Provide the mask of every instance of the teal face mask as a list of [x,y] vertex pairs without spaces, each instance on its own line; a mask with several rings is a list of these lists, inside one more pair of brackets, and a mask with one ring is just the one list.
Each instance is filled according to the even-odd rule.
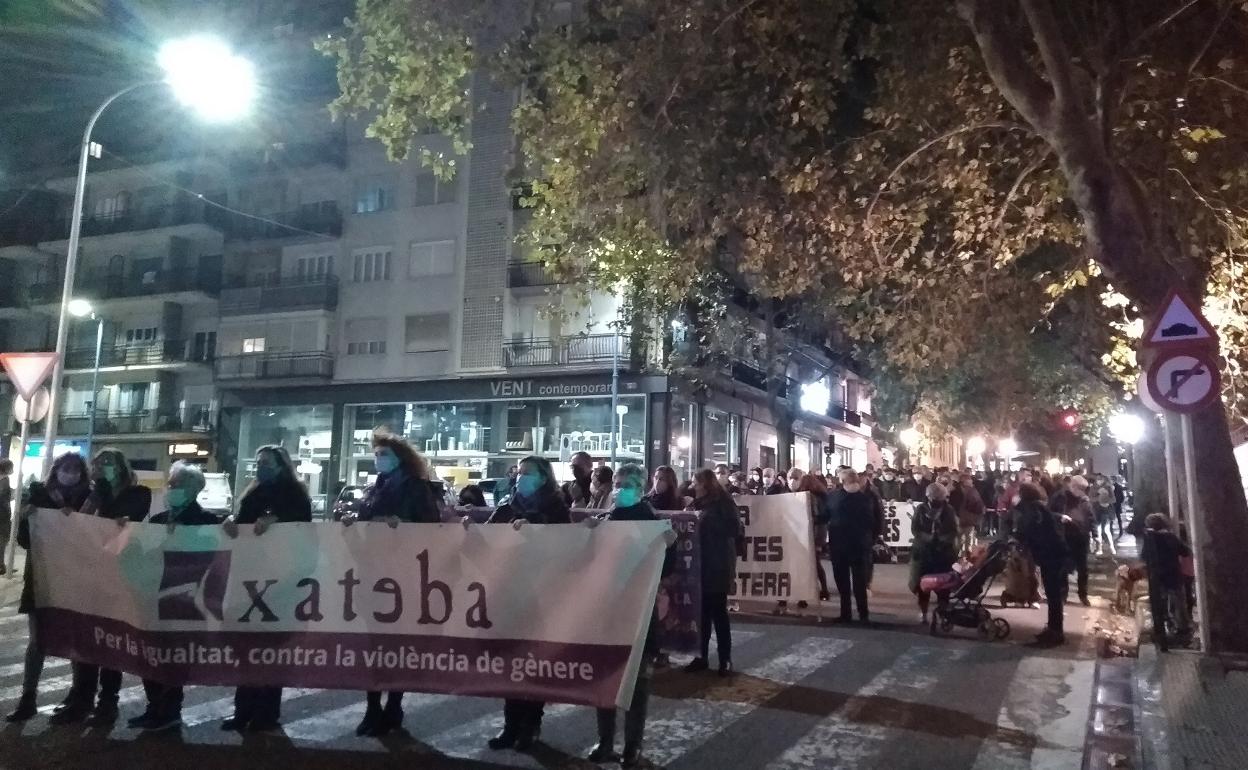
[[617,490],[616,497],[617,506],[624,508],[630,507],[639,503],[641,499],[641,491],[634,487],[627,487]]
[[398,458],[391,451],[375,454],[375,467],[379,474],[387,474],[392,472],[398,468],[399,464]]
[[101,467],[101,474],[103,478],[111,484],[115,484],[118,477],[118,471],[116,467],[111,465],[106,465]]
[[180,510],[186,507],[191,501],[191,497],[188,491],[180,488],[169,488],[166,493],[166,501],[169,507],[175,510]]
[[542,486],[542,479],[539,475],[533,474],[526,474],[519,477],[517,481],[517,494],[523,497],[532,497],[536,495]]

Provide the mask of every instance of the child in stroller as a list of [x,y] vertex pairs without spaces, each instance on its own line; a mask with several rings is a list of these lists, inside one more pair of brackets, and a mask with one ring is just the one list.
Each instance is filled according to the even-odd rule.
[[921,581],[921,589],[937,593],[938,602],[931,619],[930,630],[932,635],[948,634],[955,626],[977,629],[979,636],[985,640],[1004,639],[1010,635],[1010,625],[1004,618],[995,618],[983,604],[989,589],[997,576],[1004,571],[1014,545],[1003,540],[997,540],[990,544],[978,562],[974,562],[964,573],[952,572],[924,576]]

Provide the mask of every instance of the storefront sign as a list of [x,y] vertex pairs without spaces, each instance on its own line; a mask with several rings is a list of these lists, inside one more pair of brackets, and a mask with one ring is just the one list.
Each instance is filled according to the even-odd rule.
[[262,536],[244,534],[232,540],[217,526],[118,525],[100,518],[40,510],[32,520],[37,620],[48,654],[103,665],[171,684],[290,686],[367,690],[400,690],[533,699],[601,706],[628,705],[653,607],[666,545],[667,522],[622,522],[594,529],[579,526],[473,527],[360,523],[348,528],[332,523],[278,525]]
[[745,552],[738,561],[738,572],[731,596],[743,599],[806,601],[812,604],[818,601],[815,553],[809,494],[804,493],[767,496],[736,496],[738,510],[745,529]]
[[887,546],[893,549],[908,549],[912,546],[913,538],[912,525],[914,506],[913,502],[886,501],[884,505],[885,517],[884,541]]

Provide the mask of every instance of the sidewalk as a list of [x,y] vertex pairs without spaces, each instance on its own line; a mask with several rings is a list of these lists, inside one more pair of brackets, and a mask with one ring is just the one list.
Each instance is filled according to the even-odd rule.
[[20,597],[23,582],[21,574],[25,567],[25,550],[18,547],[15,557],[15,568],[13,574],[0,575],[0,607],[6,607],[11,604],[16,604]]
[[1140,716],[1140,730],[1144,768],[1151,770],[1242,770],[1248,767],[1248,741],[1244,729],[1244,718],[1248,711],[1248,672],[1227,670],[1220,661],[1189,651],[1158,653],[1153,645],[1142,645],[1135,678]]

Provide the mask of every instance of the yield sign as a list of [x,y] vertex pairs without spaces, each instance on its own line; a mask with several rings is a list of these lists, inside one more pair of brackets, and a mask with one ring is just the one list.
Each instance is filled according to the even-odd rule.
[[0,353],[0,362],[20,396],[28,401],[52,371],[58,355],[53,352],[35,352],[31,353]]
[[1162,347],[1176,345],[1200,345],[1216,347],[1216,335],[1212,327],[1199,311],[1199,305],[1190,298],[1172,289],[1162,306],[1162,311],[1153,321],[1142,338],[1141,345],[1145,347]]

